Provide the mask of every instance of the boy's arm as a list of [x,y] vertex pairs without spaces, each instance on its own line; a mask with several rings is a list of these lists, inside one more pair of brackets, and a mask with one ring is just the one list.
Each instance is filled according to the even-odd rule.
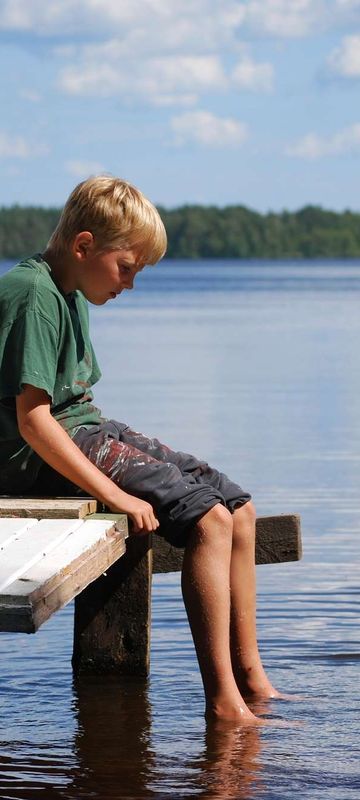
[[99,470],[81,451],[58,422],[50,414],[50,399],[45,391],[26,384],[21,394],[16,397],[16,406],[19,431],[22,437],[43,460],[55,470],[88,493],[107,505],[113,511],[128,513],[133,523],[135,532],[150,532],[158,528],[159,523],[150,504],[123,491],[110,479]]

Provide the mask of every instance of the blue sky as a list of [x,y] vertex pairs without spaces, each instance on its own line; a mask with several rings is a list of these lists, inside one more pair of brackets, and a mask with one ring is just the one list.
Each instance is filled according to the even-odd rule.
[[243,204],[260,211],[294,209],[310,203],[337,210],[360,209],[360,0],[99,0],[0,0],[0,71],[1,101],[0,138],[0,204],[62,205],[73,186],[88,175],[103,172],[119,175],[135,183],[156,203],[171,207],[186,203]]

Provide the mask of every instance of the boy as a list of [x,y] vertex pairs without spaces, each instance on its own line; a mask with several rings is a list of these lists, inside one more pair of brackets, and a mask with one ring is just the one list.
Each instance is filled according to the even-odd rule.
[[135,187],[117,178],[98,176],[80,183],[71,194],[45,252],[22,262],[0,278],[0,493],[71,494],[82,491],[99,499],[111,510],[129,514],[134,535],[157,531],[175,545],[185,546],[182,589],[204,685],[207,716],[248,723],[257,721],[242,697],[279,697],[263,670],[256,642],[254,545],[255,513],[250,496],[218,471],[188,454],[172,451],[157,440],[132,431],[126,424],[104,418],[92,402],[91,386],[101,377],[89,336],[87,302],[102,305],[126,289],[132,289],[135,277],[146,264],[155,264],[166,252],[166,233],[156,209]]

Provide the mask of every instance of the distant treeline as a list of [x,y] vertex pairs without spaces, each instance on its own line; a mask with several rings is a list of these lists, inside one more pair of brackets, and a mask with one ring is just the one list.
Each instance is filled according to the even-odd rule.
[[[193,205],[170,210],[160,207],[159,211],[167,229],[169,242],[167,256],[171,258],[270,258],[360,257],[360,213],[348,211],[337,213],[314,206],[307,206],[296,212],[287,212],[261,214],[242,206],[231,206],[223,208]],[[0,208],[0,259],[15,259],[43,249],[59,217],[60,209],[52,208],[14,206],[9,208]]]

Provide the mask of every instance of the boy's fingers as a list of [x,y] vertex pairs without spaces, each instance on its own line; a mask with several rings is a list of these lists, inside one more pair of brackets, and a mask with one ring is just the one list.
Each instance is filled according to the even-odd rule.
[[159,522],[156,517],[154,513],[152,513],[151,518],[152,529],[155,530],[158,528],[160,523]]
[[157,519],[153,513],[151,513],[149,520],[149,527],[148,529],[151,533],[151,531],[155,531],[159,526],[159,523]]
[[145,534],[150,533],[155,530],[159,527],[159,523],[154,514],[150,513],[151,514],[140,514],[132,516],[133,528],[133,533]]

